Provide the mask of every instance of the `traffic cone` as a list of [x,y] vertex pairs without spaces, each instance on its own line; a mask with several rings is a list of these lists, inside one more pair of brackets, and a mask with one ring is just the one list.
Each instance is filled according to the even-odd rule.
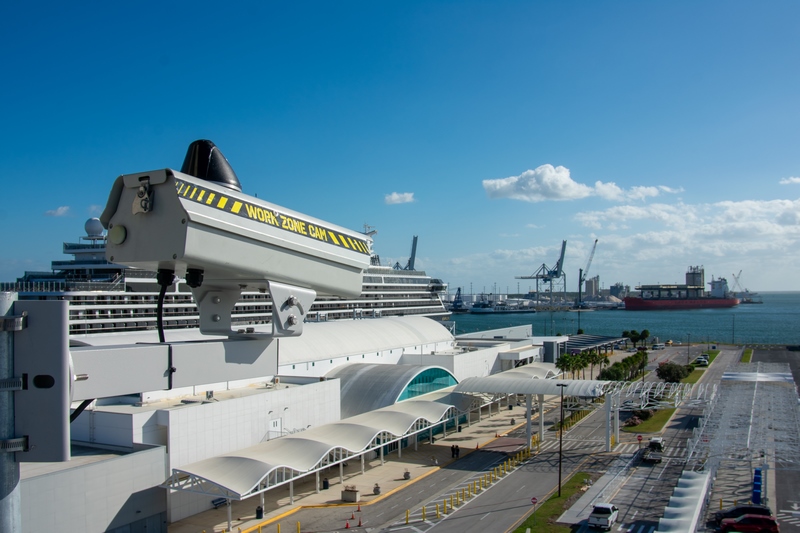
[[358,505],[357,512],[361,512],[360,503]]
[[479,446],[476,442],[476,448],[474,449],[478,450],[479,448]]
[[362,527],[362,524],[361,517],[359,517],[358,527]]
[[349,529],[350,528],[349,521],[346,521],[345,529]]
[[355,520],[353,519],[355,519],[354,512],[351,512],[351,519]]

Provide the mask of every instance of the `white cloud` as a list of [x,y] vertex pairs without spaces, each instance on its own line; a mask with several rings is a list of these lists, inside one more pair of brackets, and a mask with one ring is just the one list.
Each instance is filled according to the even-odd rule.
[[788,177],[790,178],[785,178],[781,179],[779,183],[783,185],[790,184],[800,184],[800,177]]
[[61,206],[53,210],[49,210],[45,212],[46,216],[58,217],[62,217],[68,215],[70,210],[70,206]]
[[414,193],[400,193],[394,192],[385,196],[385,203],[389,205],[395,204],[410,203],[415,201],[414,197]]
[[490,198],[509,198],[532,202],[538,202],[548,200],[571,200],[583,198],[592,195],[592,189],[571,179],[569,170],[562,166],[554,167],[548,163],[533,170],[527,170],[520,175],[501,179],[491,179],[483,181],[483,186]]
[[683,283],[687,265],[704,265],[707,282],[713,277],[725,277],[732,283],[732,274],[744,269],[747,286],[753,290],[798,290],[792,268],[800,262],[800,199],[767,201],[749,200],[694,204],[616,205],[603,210],[581,212],[573,217],[585,230],[571,230],[565,235],[542,232],[536,239],[542,246],[514,249],[493,249],[455,258],[449,257],[438,262],[452,288],[473,284],[474,293],[489,290],[495,282],[505,290],[507,285],[515,292],[518,286],[523,291],[535,286],[535,281],[514,279],[531,274],[544,263],[552,267],[558,258],[562,237],[568,241],[565,263],[569,291],[577,290],[575,279],[579,267],[585,266],[594,238],[600,239],[589,275],[599,275],[605,287],[619,281],[632,286],[641,283]]
[[612,201],[642,200],[658,196],[662,193],[674,193],[682,191],[664,186],[635,186],[626,191],[613,182],[596,181],[593,187],[574,181],[571,177],[569,169],[562,166],[555,167],[546,163],[533,170],[527,170],[520,175],[506,178],[482,180],[483,186],[489,198],[508,198],[531,202],[576,200],[591,196],[595,196]]

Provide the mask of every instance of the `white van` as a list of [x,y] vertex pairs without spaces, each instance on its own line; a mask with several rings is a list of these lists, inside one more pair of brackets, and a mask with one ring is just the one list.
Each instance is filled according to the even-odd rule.
[[662,350],[666,348],[666,345],[662,343],[656,343],[652,345],[652,350]]

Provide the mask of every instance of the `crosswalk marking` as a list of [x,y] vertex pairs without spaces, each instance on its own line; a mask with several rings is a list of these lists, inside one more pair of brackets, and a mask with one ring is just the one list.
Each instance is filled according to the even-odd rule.
[[[603,451],[605,448],[605,443],[599,442],[570,440],[562,442],[562,449],[565,451],[577,450],[594,452]],[[624,443],[616,446],[611,452],[623,455],[631,455],[642,449],[638,443]],[[557,451],[559,447],[559,443],[557,439],[552,439],[539,444],[537,448],[539,452],[548,452]],[[671,448],[670,453],[663,456],[666,458],[679,458],[685,456],[686,449],[682,447]]]

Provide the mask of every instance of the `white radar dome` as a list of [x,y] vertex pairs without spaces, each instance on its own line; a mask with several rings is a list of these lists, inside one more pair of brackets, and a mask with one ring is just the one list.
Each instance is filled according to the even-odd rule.
[[89,237],[98,237],[103,235],[104,228],[101,222],[98,218],[91,218],[86,221],[85,226],[85,231]]

